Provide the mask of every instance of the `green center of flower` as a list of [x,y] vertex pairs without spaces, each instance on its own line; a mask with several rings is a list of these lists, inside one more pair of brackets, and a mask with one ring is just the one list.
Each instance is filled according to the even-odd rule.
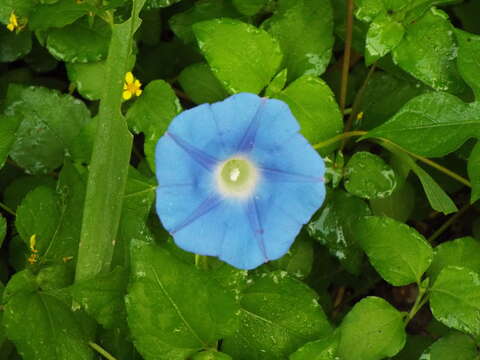
[[247,197],[253,190],[257,181],[257,172],[251,161],[241,157],[235,157],[227,160],[220,164],[217,170],[216,179],[217,177],[217,184],[220,192],[225,196],[238,197]]

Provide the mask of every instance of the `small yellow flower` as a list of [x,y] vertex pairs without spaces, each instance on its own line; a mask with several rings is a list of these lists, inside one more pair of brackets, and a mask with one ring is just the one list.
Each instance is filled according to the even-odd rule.
[[363,112],[359,112],[357,115],[357,121],[361,121],[363,118],[364,114]]
[[14,12],[12,12],[9,18],[9,22],[6,27],[7,27],[8,30],[13,32],[15,30],[20,28],[18,21],[18,19]]
[[122,96],[124,100],[128,100],[135,96],[139,97],[142,93],[141,87],[142,85],[140,81],[133,76],[132,72],[127,72],[125,76],[125,81],[123,89],[124,90]]
[[36,234],[33,234],[30,238],[29,245],[31,252],[31,254],[29,258],[28,257],[28,262],[31,264],[33,264],[37,262],[39,257],[38,252],[38,251],[36,248]]

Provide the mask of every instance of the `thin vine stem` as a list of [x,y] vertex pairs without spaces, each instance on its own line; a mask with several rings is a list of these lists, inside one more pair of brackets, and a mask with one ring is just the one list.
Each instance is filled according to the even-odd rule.
[[352,36],[353,30],[353,9],[354,7],[353,0],[347,0],[346,28],[345,39],[344,53],[342,71],[341,78],[340,101],[340,107],[343,115],[345,109],[348,84],[351,55]]
[[428,243],[432,243],[442,234],[460,217],[472,206],[468,203],[453,215],[444,223],[428,238]]
[[322,142],[320,142],[312,146],[316,149],[320,149],[331,145],[337,142],[339,142],[347,138],[361,136],[365,135],[368,133],[365,131],[351,131],[349,132],[345,132],[341,134],[335,136]]
[[91,347],[106,359],[109,360],[117,360],[116,358],[109,353],[99,345],[93,342],[89,342],[89,346]]
[[14,216],[16,216],[16,213],[6,205],[4,203],[0,202],[0,208],[4,210],[10,214]]

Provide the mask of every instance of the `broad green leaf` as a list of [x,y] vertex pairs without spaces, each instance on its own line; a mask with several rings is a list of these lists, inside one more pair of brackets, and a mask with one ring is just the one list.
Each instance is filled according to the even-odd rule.
[[44,30],[50,28],[62,28],[73,23],[78,19],[96,9],[92,5],[87,2],[81,2],[69,0],[59,0],[50,4],[39,4],[32,13],[28,20],[28,27],[32,30]]
[[302,234],[300,234],[295,241],[287,253],[279,259],[274,261],[269,262],[269,265],[276,269],[280,269],[284,270],[292,276],[301,279],[305,278],[311,273],[314,255],[312,243],[308,237]]
[[22,122],[16,132],[16,139],[10,151],[10,156],[15,162],[29,173],[47,173],[60,166],[63,162],[65,154],[82,128],[90,120],[90,114],[84,103],[81,102],[69,95],[61,94],[54,90],[40,87],[22,87],[18,85],[10,85],[9,93],[11,105],[5,111],[21,118]]
[[0,248],[3,243],[6,234],[7,226],[6,219],[1,215],[0,216]]
[[28,193],[17,210],[15,224],[17,230],[24,242],[29,246],[31,236],[36,235],[36,248],[41,255],[46,251],[51,240],[54,235],[60,221],[60,212],[57,204],[58,198],[56,192],[52,189],[44,186],[40,186]]
[[311,341],[330,334],[331,327],[322,309],[318,303],[318,297],[314,291],[299,281],[292,278],[283,270],[257,276],[252,280],[251,285],[244,290],[241,296],[240,303],[241,310],[240,314],[241,326],[233,336],[224,338],[222,350],[237,360],[260,360],[281,359],[285,358],[306,342]]
[[135,240],[132,244],[132,275],[126,302],[129,326],[137,348],[146,360],[155,359],[166,359],[171,360],[184,359],[202,349],[215,345],[216,341],[232,333],[238,327],[238,307],[233,298],[205,273],[191,265],[183,262],[159,246]]
[[464,267],[474,271],[480,274],[480,258],[478,255],[480,252],[480,242],[471,237],[465,237],[445,242],[435,247],[433,261],[428,271],[428,273],[433,281],[435,280],[442,269],[448,266],[455,266]]
[[480,336],[480,323],[479,319],[480,307],[480,278],[479,274],[467,268],[461,267],[447,267],[442,270],[438,276],[431,290],[430,307],[435,318],[447,326],[472,335],[476,337]]
[[49,30],[47,35],[46,46],[49,52],[57,59],[67,62],[78,62],[82,63],[93,62],[97,62],[104,59],[107,54],[112,33],[110,25],[98,17],[95,17],[93,24],[90,24],[87,17],[84,17],[71,24],[61,28],[53,28]]
[[204,63],[196,63],[185,68],[178,76],[178,81],[185,92],[189,96],[191,100],[197,104],[206,103],[211,103],[225,99],[228,95],[222,84],[220,82],[213,74],[209,66]]
[[0,116],[0,170],[4,164],[12,146],[15,141],[15,135],[21,122],[21,117],[17,115],[9,115],[8,113]]
[[19,32],[11,32],[7,30],[4,26],[0,26],[0,62],[12,62],[23,57],[28,54],[31,50],[32,46],[32,33],[25,29]]
[[371,65],[375,61],[384,56],[394,49],[399,44],[403,37],[405,32],[404,25],[383,14],[376,17],[369,27],[366,40],[366,61],[367,65]]
[[457,29],[455,29],[455,33],[458,44],[458,51],[457,64],[459,73],[465,81],[473,90],[476,96],[477,100],[480,99],[480,64],[477,59],[480,57],[480,36],[476,35]]
[[102,271],[108,271],[113,256],[114,248],[113,244],[116,238],[122,209],[123,196],[127,180],[129,164],[133,140],[121,111],[123,85],[126,72],[130,69],[130,61],[133,50],[133,37],[141,22],[139,14],[146,0],[133,0],[131,18],[121,24],[113,25],[112,35],[106,64],[105,83],[109,85],[104,90],[100,103],[97,127],[89,170],[82,225],[76,272],[76,281],[93,277]]
[[453,27],[450,23],[446,14],[440,10],[433,8],[423,16],[423,17],[407,26],[405,35],[400,43],[393,51],[393,57],[396,64],[409,73],[434,89],[440,91],[446,91],[454,93],[462,93],[465,89],[465,85],[459,74],[456,66],[457,48],[455,37],[453,33]]
[[392,168],[388,165],[379,156],[363,151],[355,153],[348,162],[345,168],[344,182],[345,188],[348,192],[356,196],[367,199],[382,199],[391,195],[395,189],[397,184],[396,175]]
[[62,289],[72,284],[74,276],[73,267],[69,266],[68,263],[62,263],[50,265],[41,268],[41,269],[36,276],[36,280],[38,287],[44,291],[55,290]]
[[81,63],[66,63],[66,67],[69,79],[76,86],[76,90],[84,97],[89,100],[97,100],[101,98],[103,89],[105,85],[104,76],[105,78],[105,61],[99,61],[101,62]]
[[422,276],[429,266],[432,261],[433,251],[430,245],[421,234],[418,233],[414,228],[389,218],[385,217],[380,217],[372,216],[363,218],[356,223],[355,230],[355,237],[359,244],[365,251],[372,265],[386,281],[395,286],[403,286],[415,282],[420,283]]
[[[277,98],[286,102],[289,106],[293,114],[300,124],[301,128],[301,132],[312,145],[328,139],[342,132],[343,128],[343,122],[341,114],[333,93],[328,86],[323,80],[310,76],[303,76],[290,84],[284,91],[274,96]],[[321,148],[320,153],[325,155],[334,150],[338,144],[334,144],[328,147]]]
[[257,94],[268,84],[279,68],[282,60],[282,54],[279,44],[265,31],[243,22],[231,19],[224,18],[201,22],[193,25],[193,30],[200,49],[215,75],[222,83],[229,93],[249,92]]
[[287,70],[286,68],[282,70],[272,79],[272,80],[265,91],[265,96],[268,97],[274,97],[283,90],[287,81]]
[[338,358],[336,355],[339,342],[339,338],[338,334],[333,334],[319,340],[313,341],[306,344],[299,348],[296,352],[289,356],[289,360],[337,360]]
[[232,360],[232,358],[228,355],[224,353],[216,351],[217,350],[209,350],[207,351],[203,351],[198,353],[191,357],[191,360]]
[[126,116],[129,127],[137,134],[141,132],[145,134],[145,139],[144,150],[151,169],[155,169],[154,154],[156,144],[158,140],[164,133],[175,116],[181,112],[182,108],[178,99],[169,84],[162,80],[156,80],[149,83],[142,94],[129,109]]
[[363,253],[355,241],[354,226],[361,218],[370,214],[370,210],[368,206],[364,201],[341,190],[336,190],[321,211],[308,225],[307,230],[311,236],[329,249],[330,253],[340,261],[346,270],[354,274],[359,274],[362,265]]
[[6,205],[10,208],[15,211],[18,206],[26,195],[37,187],[41,185],[49,187],[52,189],[56,189],[56,179],[50,176],[44,175],[40,175],[36,176],[23,176],[15,178],[8,186],[4,191],[3,196],[4,201]]
[[93,334],[86,333],[79,322],[77,317],[64,302],[47,292],[37,290],[35,280],[32,275],[25,275],[26,270],[15,275],[7,286],[4,296],[4,324],[8,338],[14,342],[23,359],[28,360],[46,359],[57,360],[93,360],[94,356],[92,349],[88,346],[88,342]]
[[147,1],[145,4],[145,8],[147,9],[158,8],[162,8],[167,7],[180,1],[182,0],[147,0]]
[[399,1],[377,0],[355,0],[356,9],[355,12],[355,16],[360,20],[366,22],[372,22],[377,16],[381,15],[385,15],[388,11],[391,13],[397,12],[407,5],[412,0],[403,1],[403,5]]
[[333,13],[330,0],[281,0],[278,5],[278,9],[276,13],[262,25],[280,44],[284,57],[284,64],[288,71],[288,80],[291,81],[305,74],[315,76],[321,75],[325,70],[330,61],[334,41],[333,32]]
[[398,185],[391,195],[383,199],[376,199],[370,200],[370,204],[373,214],[379,216],[386,216],[401,222],[406,222],[409,218],[415,206],[415,191],[408,181],[400,185]]
[[441,338],[431,345],[422,355],[419,360],[470,360],[479,359],[480,353],[477,348],[473,339],[466,335],[457,332],[453,332]]
[[267,4],[269,0],[232,0],[233,4],[235,7],[240,13],[248,16],[252,16],[256,14],[262,10]]
[[479,118],[480,108],[476,103],[466,104],[456,97],[447,93],[435,92],[418,96],[406,103],[395,115],[382,125],[370,131],[366,137],[380,137],[388,139],[414,153],[429,157],[440,157],[457,150],[469,137],[478,137],[480,132],[480,122]]
[[477,142],[472,151],[468,159],[468,174],[472,187],[471,197],[470,201],[472,204],[480,198],[480,142]]
[[109,273],[99,274],[93,278],[75,283],[72,290],[73,299],[81,305],[87,314],[91,316],[100,324],[108,329],[115,327],[122,327],[126,319],[126,314],[124,300],[124,296],[126,292],[128,280],[128,273],[124,268],[118,267]]
[[432,334],[431,335],[429,331],[429,336],[417,335],[411,335],[407,334],[407,341],[405,346],[396,356],[391,359],[395,360],[410,360],[415,359],[415,360],[419,359],[422,354],[434,341]]
[[356,303],[343,320],[340,329],[340,341],[338,350],[338,354],[342,360],[379,360],[393,356],[399,352],[405,344],[406,338],[402,314],[383,299],[371,296],[367,297]]
[[231,0],[199,0],[201,1],[196,1],[193,7],[181,13],[176,14],[170,18],[169,23],[172,30],[178,37],[186,43],[194,42],[195,38],[192,28],[192,25],[199,22],[216,18],[225,18],[223,17],[234,18],[239,17],[240,14],[236,11]]

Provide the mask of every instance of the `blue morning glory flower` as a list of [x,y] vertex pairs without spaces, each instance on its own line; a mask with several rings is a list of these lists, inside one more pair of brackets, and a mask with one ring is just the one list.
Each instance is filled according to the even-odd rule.
[[162,223],[173,237],[176,244],[184,250],[203,255],[215,256],[239,269],[252,269],[270,260],[278,259],[287,252],[301,228],[321,205],[325,196],[323,160],[299,132],[299,125],[284,102],[278,100],[262,98],[252,94],[240,93],[213,104],[203,104],[183,112],[174,118],[167,131],[156,146],[156,174],[159,185],[157,189],[156,209]]

